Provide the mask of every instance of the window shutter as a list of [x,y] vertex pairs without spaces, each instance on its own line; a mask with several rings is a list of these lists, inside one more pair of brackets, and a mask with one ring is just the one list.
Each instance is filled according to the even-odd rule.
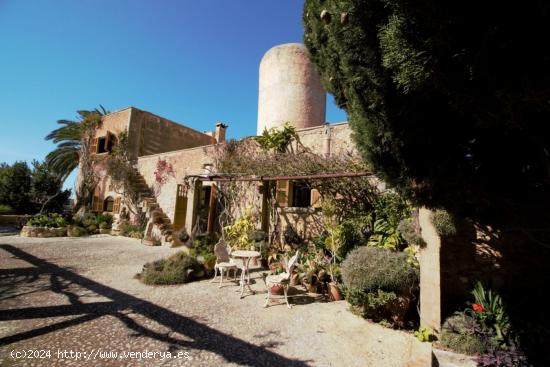
[[94,194],[92,201],[92,212],[100,212],[102,208],[102,201],[101,201],[99,196],[95,195]]
[[93,138],[91,142],[90,149],[91,153],[93,154],[97,153],[98,145],[98,138]]
[[291,206],[292,200],[292,181],[288,180],[277,180],[276,200],[279,206],[283,208],[286,207]]
[[311,192],[311,197],[310,206],[312,206],[314,208],[320,208],[321,206],[321,196],[318,190],[316,189],[312,189]]
[[105,150],[110,153],[111,151],[111,146],[110,146],[112,139],[111,135],[113,135],[109,132],[108,131],[106,135],[105,146]]
[[118,197],[114,200],[113,209],[113,213],[119,213],[120,209],[121,199],[122,198]]

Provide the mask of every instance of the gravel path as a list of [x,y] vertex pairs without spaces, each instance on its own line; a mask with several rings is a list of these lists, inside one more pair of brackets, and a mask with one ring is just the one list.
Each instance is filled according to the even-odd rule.
[[[263,309],[265,291],[260,271],[252,271],[252,288],[258,292],[239,300],[238,286],[229,282],[221,289],[207,280],[177,286],[149,287],[133,278],[144,263],[170,255],[178,249],[142,246],[138,240],[109,236],[85,238],[35,239],[6,236],[0,238],[0,365],[56,366],[85,365],[118,366],[238,366],[402,366],[410,352],[412,337],[408,334],[383,328],[350,314],[345,302],[312,302],[311,298],[301,296],[293,299],[294,306],[291,310],[282,304]],[[40,358],[15,358],[31,351]]]

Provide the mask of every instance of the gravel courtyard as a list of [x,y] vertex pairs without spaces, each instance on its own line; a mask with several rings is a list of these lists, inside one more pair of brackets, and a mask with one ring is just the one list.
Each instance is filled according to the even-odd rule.
[[[294,297],[292,310],[281,304],[263,309],[265,288],[259,271],[252,271],[253,288],[257,293],[239,300],[238,285],[229,282],[221,289],[207,280],[176,286],[153,287],[144,285],[133,277],[145,263],[174,253],[178,249],[142,246],[138,240],[110,236],[81,238],[31,239],[14,236],[0,237],[0,366],[34,365],[169,366],[175,365],[204,366],[403,366],[410,353],[413,337],[406,333],[390,330],[368,322],[348,312],[346,302],[312,302],[306,297]],[[28,358],[30,353],[39,358]]]

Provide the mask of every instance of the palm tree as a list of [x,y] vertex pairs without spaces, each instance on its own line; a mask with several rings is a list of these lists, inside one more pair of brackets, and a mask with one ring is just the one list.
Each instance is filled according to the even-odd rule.
[[86,204],[88,193],[94,186],[93,170],[91,164],[89,147],[94,136],[95,129],[100,125],[102,116],[109,113],[102,105],[91,111],[85,110],[77,111],[78,115],[78,121],[64,120],[59,120],[56,122],[62,126],[54,130],[46,136],[45,140],[50,140],[58,146],[46,156],[46,162],[49,168],[64,182],[68,177],[77,167],[81,166],[81,173],[80,188],[77,192],[77,196],[84,196],[84,204]]

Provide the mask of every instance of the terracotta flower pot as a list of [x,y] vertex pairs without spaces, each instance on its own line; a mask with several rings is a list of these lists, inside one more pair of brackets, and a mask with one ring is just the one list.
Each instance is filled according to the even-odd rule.
[[281,285],[272,285],[271,288],[271,294],[276,295],[280,295],[284,294],[283,286]]
[[328,286],[328,291],[329,297],[331,301],[339,301],[343,299],[341,291],[335,283],[329,283]]

